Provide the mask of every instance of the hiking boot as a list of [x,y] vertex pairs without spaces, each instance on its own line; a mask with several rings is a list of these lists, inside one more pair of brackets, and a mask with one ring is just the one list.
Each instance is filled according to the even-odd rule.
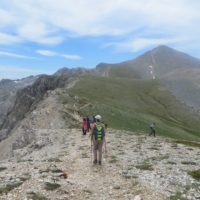
[[97,160],[95,160],[94,159],[93,164],[97,164]]
[[101,161],[99,161],[99,165],[101,165]]

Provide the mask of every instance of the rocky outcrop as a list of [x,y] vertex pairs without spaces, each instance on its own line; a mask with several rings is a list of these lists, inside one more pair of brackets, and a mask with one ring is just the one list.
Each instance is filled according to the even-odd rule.
[[5,133],[4,134],[0,134],[0,140],[1,140],[5,139],[13,128],[14,128],[18,121],[22,120],[28,112],[34,109],[39,101],[41,101],[48,90],[53,90],[57,88],[63,87],[67,84],[68,78],[65,76],[52,76],[42,75],[41,77],[37,79],[33,85],[29,86],[26,87],[18,91],[16,95],[16,99],[13,107],[11,111],[7,114],[6,118],[3,122],[3,123],[0,127],[1,131]]
[[25,87],[34,83],[35,81],[39,76],[30,76],[25,78],[16,80],[4,79],[3,78],[0,82],[0,125],[1,125],[7,113],[11,111],[14,104],[16,98],[16,94],[19,89],[23,89]]

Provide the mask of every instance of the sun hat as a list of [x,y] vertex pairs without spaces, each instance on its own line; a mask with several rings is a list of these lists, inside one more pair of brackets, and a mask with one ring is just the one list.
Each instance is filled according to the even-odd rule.
[[101,120],[102,117],[100,115],[96,115],[95,118],[95,119],[100,120]]

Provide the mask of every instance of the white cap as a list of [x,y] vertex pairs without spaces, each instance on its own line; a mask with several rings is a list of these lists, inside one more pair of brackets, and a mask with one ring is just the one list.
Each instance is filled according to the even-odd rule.
[[100,115],[96,115],[95,118],[96,119],[101,120],[101,116]]

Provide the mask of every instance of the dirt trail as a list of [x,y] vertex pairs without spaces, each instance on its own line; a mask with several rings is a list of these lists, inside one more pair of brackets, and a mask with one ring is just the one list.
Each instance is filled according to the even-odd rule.
[[68,156],[65,157],[65,163],[72,163],[68,165],[69,175],[69,180],[75,181],[79,186],[74,193],[73,199],[80,199],[84,197],[83,199],[134,199],[134,195],[141,194],[144,199],[154,200],[159,199],[164,199],[163,196],[157,193],[157,194],[146,187],[140,185],[134,177],[129,177],[123,174],[123,169],[128,163],[122,160],[118,157],[119,144],[120,144],[119,137],[117,138],[115,134],[119,135],[122,133],[114,133],[113,131],[109,131],[108,136],[107,153],[103,152],[103,157],[102,166],[92,164],[93,156],[91,150],[90,141],[88,136],[81,136],[79,130],[74,130],[68,142],[71,147],[68,148]]

